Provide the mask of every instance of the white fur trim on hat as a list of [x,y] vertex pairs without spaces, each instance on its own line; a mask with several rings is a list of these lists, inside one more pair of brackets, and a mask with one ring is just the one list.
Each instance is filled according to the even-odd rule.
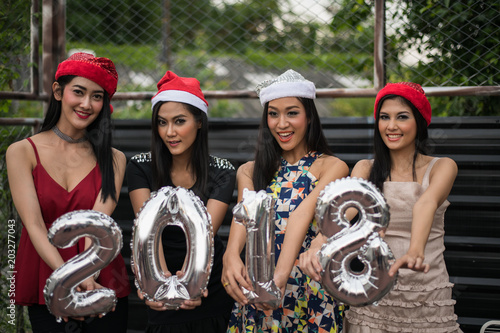
[[316,89],[314,83],[305,79],[302,75],[292,70],[289,70],[276,78],[271,80],[267,80],[261,83],[256,87],[256,91],[259,96],[262,107],[268,102],[278,98],[291,97],[299,97],[313,99],[316,97]]
[[185,91],[179,90],[165,90],[160,92],[152,98],[152,110],[158,102],[168,102],[166,101],[179,102],[189,104],[198,108],[204,112],[208,114],[208,106],[202,99],[195,95]]

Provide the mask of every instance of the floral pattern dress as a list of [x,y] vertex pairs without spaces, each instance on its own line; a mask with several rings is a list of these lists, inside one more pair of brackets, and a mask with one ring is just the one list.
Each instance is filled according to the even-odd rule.
[[[312,280],[299,269],[297,259],[289,278],[282,304],[277,310],[261,311],[252,305],[242,306],[235,302],[227,333],[258,332],[306,332],[310,333],[319,332],[342,332],[343,308],[329,295],[325,291],[318,282]],[[319,181],[308,171],[312,164],[321,154],[310,152],[304,156],[296,163],[292,165],[282,158],[280,167],[267,189],[267,193],[271,194],[276,201],[275,206],[275,257],[277,263],[283,242],[288,218],[290,214],[314,188]],[[300,251],[301,254],[309,247],[318,230],[317,223],[313,220],[310,225]]]

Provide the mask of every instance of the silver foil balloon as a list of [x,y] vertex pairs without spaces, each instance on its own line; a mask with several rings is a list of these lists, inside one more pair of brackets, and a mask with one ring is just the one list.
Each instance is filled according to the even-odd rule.
[[[131,245],[132,251],[132,268],[136,277],[135,284],[148,300],[153,301],[163,302],[168,309],[178,309],[185,300],[197,298],[206,290],[212,267],[214,249],[212,224],[211,219],[202,201],[190,191],[180,187],[175,188],[166,186],[153,193],[138,213],[134,222],[133,237]],[[182,277],[178,277],[174,271],[171,276],[166,278],[162,272],[158,254],[160,250],[159,245],[163,229],[169,225],[178,226],[183,230],[186,236],[187,250],[186,257],[181,272]]]
[[242,288],[244,294],[251,303],[265,303],[275,309],[280,306],[281,298],[281,292],[273,280],[275,268],[275,242],[274,199],[263,190],[256,192],[244,188],[242,200],[233,209],[233,215],[236,222],[246,226],[247,233],[246,250],[246,266],[249,277],[252,282],[253,291]]
[[[387,274],[395,259],[390,249],[380,236],[379,231],[386,229],[389,223],[389,208],[382,194],[371,182],[361,179],[347,177],[333,182],[326,186],[317,199],[316,216],[321,232],[329,238],[317,255],[323,268],[322,278],[321,282],[326,291],[334,298],[351,306],[363,306],[376,302],[391,290],[396,281],[396,276],[391,277]],[[358,210],[359,218],[352,226],[345,216],[346,210],[352,207]],[[356,267],[352,262],[357,258],[362,263]]]
[[120,252],[122,247],[122,231],[112,218],[103,213],[92,210],[79,210],[64,214],[55,221],[48,232],[49,241],[56,247],[63,248],[75,245],[81,237],[87,237],[91,239],[92,243],[88,249],[72,258],[53,272],[47,280],[44,290],[44,298],[49,311],[60,320],[61,317],[77,317],[101,314],[105,314],[113,309],[117,301],[115,292],[107,288],[79,292],[75,289],[80,283],[106,267]]

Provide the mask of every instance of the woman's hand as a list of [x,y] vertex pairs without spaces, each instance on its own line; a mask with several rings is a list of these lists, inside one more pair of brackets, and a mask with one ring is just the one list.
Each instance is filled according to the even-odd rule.
[[426,273],[430,270],[430,264],[425,264],[424,261],[425,257],[423,253],[420,253],[408,251],[404,256],[396,260],[396,261],[391,267],[388,273],[391,277],[395,275],[399,268],[407,268],[416,271],[420,271]]
[[206,290],[204,290],[201,297],[200,297],[193,299],[187,300],[182,303],[180,307],[180,309],[187,310],[192,310],[201,305],[202,303],[202,297],[205,297],[205,299],[208,295],[208,291]]
[[276,285],[280,290],[281,291],[281,295],[283,298],[286,288],[286,287],[289,277],[290,274],[286,274],[277,270],[276,269],[274,275],[273,279]]
[[[75,287],[78,292],[89,291],[104,288],[103,286],[98,283],[94,280],[94,277],[90,277],[81,282],[79,286]],[[85,320],[85,317],[70,317],[73,319],[78,321],[82,321]],[[100,315],[93,315],[89,317],[97,317],[101,318],[105,316],[102,314],[98,314]],[[68,322],[68,317],[63,317],[62,319],[66,322]],[[115,311],[115,307],[114,306],[111,311]]]
[[139,290],[137,290],[137,294],[138,296],[141,300],[145,300],[145,304],[151,308],[152,310],[159,311],[163,311],[167,310],[167,309],[163,302],[158,302],[146,300],[144,294]]
[[83,291],[88,291],[92,290],[99,289],[103,288],[103,286],[96,282],[93,276],[91,276],[83,281],[76,289],[80,292]]
[[[139,290],[137,290],[137,295],[141,300],[145,300],[145,304],[155,311],[164,311],[169,310],[163,302],[146,300],[144,294]],[[204,290],[201,297],[200,297],[184,301],[179,308],[185,310],[192,310],[201,305],[202,301],[201,298],[208,296],[208,291]],[[164,276],[168,278],[172,276],[170,272],[166,271],[167,272],[163,272]],[[180,279],[182,276],[182,272],[178,271],[176,275]]]
[[248,304],[248,299],[244,295],[242,291],[241,286],[248,290],[253,290],[252,285],[247,273],[246,268],[244,264],[239,255],[228,253],[227,249],[223,259],[223,269],[221,281],[227,293],[237,302],[242,305]]
[[311,244],[308,250],[299,255],[299,266],[304,273],[316,281],[320,281],[321,277],[322,270],[323,270],[318,258],[317,253],[321,248],[328,238],[322,235],[323,234],[318,234],[316,238],[312,240]]
[[[152,301],[145,299],[145,294],[139,290],[137,290],[137,294],[138,296],[141,300],[145,300],[145,304],[155,311],[163,311],[167,310],[167,308],[164,304],[163,302]],[[163,274],[165,278],[169,278],[173,275],[168,271],[164,271]]]
[[[280,291],[281,297],[280,302],[278,303],[282,304],[282,300],[284,296],[289,276],[289,274],[285,274],[282,272],[275,271],[273,279],[274,282]],[[274,308],[265,303],[255,303],[254,306],[258,309],[262,311],[274,310],[272,309]]]
[[[181,304],[180,309],[187,310],[192,310],[201,305],[202,303],[202,297],[207,297],[208,295],[208,290],[205,289],[202,293],[201,297],[199,297],[192,299],[186,300]],[[183,275],[182,271],[177,271],[176,276],[177,274],[178,279],[182,278],[184,276]]]

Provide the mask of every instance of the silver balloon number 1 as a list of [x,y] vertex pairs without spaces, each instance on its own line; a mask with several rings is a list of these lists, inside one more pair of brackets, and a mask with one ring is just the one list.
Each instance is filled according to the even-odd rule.
[[[379,231],[385,230],[389,223],[389,208],[383,196],[373,184],[362,179],[347,177],[331,183],[323,190],[317,200],[316,217],[323,235],[330,237],[327,242],[317,254],[323,269],[321,284],[331,296],[340,301],[352,306],[363,306],[376,302],[389,292],[395,283],[396,276],[390,277],[388,273],[390,266],[394,261],[394,257],[390,249],[380,236]],[[346,212],[350,207],[358,210],[359,218],[352,226],[346,218]]]
[[274,282],[273,278],[275,269],[275,255],[274,248],[275,242],[274,238],[275,234],[274,211],[274,199],[263,191],[255,192],[244,188],[242,201],[233,208],[233,214],[236,222],[245,226],[247,231],[246,254],[246,266],[249,277],[252,282],[253,292],[242,288],[243,292],[248,299],[250,303],[265,303],[275,309],[280,305],[281,297],[281,292]]
[[[202,201],[190,191],[180,187],[175,188],[166,186],[153,193],[140,210],[134,222],[133,237],[131,245],[132,251],[132,261],[131,265],[136,278],[135,282],[137,287],[148,300],[163,302],[168,309],[178,309],[185,300],[201,297],[202,292],[206,289],[212,268],[214,247],[213,242],[213,232],[211,219]],[[187,252],[180,278],[171,271],[173,275],[167,278],[163,275],[159,258],[159,243],[163,229],[168,225],[178,226],[183,230],[186,236]]]
[[47,280],[44,290],[44,296],[48,309],[60,322],[61,317],[78,317],[101,314],[105,314],[113,309],[117,301],[115,291],[105,288],[80,292],[76,291],[77,286],[86,279],[105,267],[119,254],[122,247],[122,234],[120,229],[113,219],[103,213],[91,210],[79,210],[64,214],[55,221],[48,232],[49,241],[56,247],[64,248],[75,245],[81,237],[89,237],[93,244],[85,251],[72,258],[53,272]]

